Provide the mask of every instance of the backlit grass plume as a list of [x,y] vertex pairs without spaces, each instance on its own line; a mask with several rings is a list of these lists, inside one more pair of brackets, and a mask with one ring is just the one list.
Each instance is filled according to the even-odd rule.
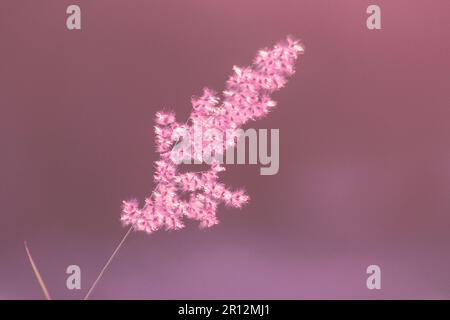
[[[204,161],[205,151],[213,148],[216,153],[224,152],[227,148],[234,148],[236,143],[235,139],[224,140],[220,145],[206,135],[201,134],[200,141],[197,136],[200,128],[201,133],[210,130],[221,133],[242,127],[246,122],[264,117],[277,105],[269,95],[284,86],[288,77],[295,73],[294,65],[298,57],[304,50],[300,42],[290,37],[271,48],[260,49],[250,67],[233,67],[234,72],[229,78],[223,91],[220,95],[205,87],[202,95],[191,99],[193,110],[187,122],[183,124],[176,121],[174,112],[157,112],[155,130],[157,151],[161,156],[155,163],[154,179],[157,184],[153,192],[146,198],[142,208],[137,200],[123,200],[121,220],[124,225],[132,225],[134,229],[151,233],[163,228],[167,230],[176,230],[184,227],[183,219],[187,218],[199,221],[201,227],[210,227],[218,223],[217,210],[220,203],[240,209],[249,199],[242,189],[232,190],[219,181],[219,173],[226,169],[216,161],[209,161],[210,169],[202,172],[179,173],[180,158],[197,163]],[[175,148],[175,144],[181,137],[195,142],[189,150]],[[188,193],[188,197],[179,196]]]

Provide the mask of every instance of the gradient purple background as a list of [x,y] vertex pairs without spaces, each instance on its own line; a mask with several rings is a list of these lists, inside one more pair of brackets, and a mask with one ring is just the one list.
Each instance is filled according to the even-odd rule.
[[[265,1],[260,0],[194,1],[97,0],[93,1],[0,0],[0,191],[1,211],[0,244],[0,299],[43,298],[25,254],[22,242],[26,239],[54,298],[81,299],[125,231],[119,222],[121,200],[135,195],[141,199],[154,187],[152,180],[154,154],[152,124],[155,112],[166,106],[175,109],[178,119],[185,119],[190,111],[189,97],[207,86],[221,90],[233,64],[248,65],[258,48],[269,46],[289,33],[301,37],[307,47],[296,74],[287,87],[275,95],[280,107],[265,120],[253,123],[256,128],[280,128],[280,172],[274,176],[259,176],[259,166],[233,166],[223,179],[236,187],[246,186],[252,202],[242,210],[220,209],[221,225],[201,232],[192,222],[181,232],[160,232],[150,236],[134,232],[98,286],[91,298],[290,298],[450,298],[450,159],[449,58],[450,2],[417,0]],[[83,31],[69,31],[65,29],[66,8],[70,4],[81,4]],[[373,3],[382,7],[382,31],[370,31],[365,28],[366,6]],[[65,289],[65,268],[72,263],[82,268],[82,291]],[[366,267],[373,263],[382,267],[382,290],[366,289]]]

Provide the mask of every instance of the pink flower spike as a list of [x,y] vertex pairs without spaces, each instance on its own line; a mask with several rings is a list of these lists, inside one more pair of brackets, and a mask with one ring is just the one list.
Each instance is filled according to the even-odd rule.
[[[219,182],[219,173],[226,170],[221,164],[213,161],[208,170],[200,172],[188,172],[180,173],[178,159],[202,161],[204,156],[202,150],[207,150],[215,140],[204,137],[195,130],[197,125],[201,127],[201,133],[208,130],[221,133],[240,128],[249,121],[264,117],[277,106],[269,95],[285,86],[289,77],[295,73],[295,64],[299,55],[304,53],[304,46],[294,37],[290,36],[272,47],[259,50],[251,66],[245,67],[233,66],[233,72],[226,82],[224,90],[219,94],[208,88],[204,88],[201,97],[191,97],[192,111],[186,124],[177,123],[174,112],[157,112],[155,120],[156,124],[154,128],[156,139],[155,147],[161,158],[155,162],[154,180],[157,184],[152,193],[146,198],[144,207],[140,209],[137,199],[123,201],[121,219],[123,224],[132,226],[136,229],[150,234],[160,229],[177,230],[184,228],[183,218],[199,221],[201,228],[211,227],[219,223],[216,213],[220,203],[231,207],[241,208],[250,200],[243,190],[231,191],[226,185]],[[235,148],[236,142],[235,138],[227,138],[213,152],[223,153],[229,148]],[[192,148],[185,150],[176,150],[174,146],[184,138],[194,142]]]

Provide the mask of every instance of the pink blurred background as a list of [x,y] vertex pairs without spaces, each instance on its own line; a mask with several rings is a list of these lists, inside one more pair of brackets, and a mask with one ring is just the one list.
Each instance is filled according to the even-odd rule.
[[[235,187],[246,186],[252,202],[242,210],[220,208],[221,225],[201,232],[193,222],[182,232],[160,232],[150,236],[134,232],[91,297],[96,299],[235,298],[299,299],[308,298],[423,298],[450,299],[450,159],[449,58],[450,2],[444,0],[348,1],[178,0],[98,0],[94,1],[4,0],[0,1],[0,216],[0,299],[41,299],[42,295],[26,257],[22,242],[26,239],[52,295],[61,299],[81,299],[125,231],[119,221],[121,200],[134,195],[141,199],[154,187],[152,180],[154,153],[152,125],[155,112],[164,107],[175,109],[178,119],[185,119],[190,112],[190,97],[207,85],[221,91],[233,64],[246,66],[260,47],[269,46],[291,33],[303,39],[307,50],[298,63],[298,72],[285,88],[275,95],[280,107],[266,119],[253,123],[256,128],[280,128],[280,172],[274,176],[259,176],[259,166],[231,166],[223,179]],[[68,31],[65,26],[67,5],[80,4],[82,12],[82,31]],[[72,263],[82,267],[82,290],[67,291],[65,268]],[[382,30],[370,31],[365,27],[367,5],[378,4],[382,11]],[[366,289],[366,268],[375,263],[382,269],[382,290]]]

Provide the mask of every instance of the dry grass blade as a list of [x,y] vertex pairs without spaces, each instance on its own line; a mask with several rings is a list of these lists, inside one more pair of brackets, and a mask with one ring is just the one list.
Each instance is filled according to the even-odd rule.
[[51,300],[51,298],[43,280],[34,261],[32,257],[29,249],[25,240],[24,244],[29,260],[35,275],[44,294],[47,300]]

